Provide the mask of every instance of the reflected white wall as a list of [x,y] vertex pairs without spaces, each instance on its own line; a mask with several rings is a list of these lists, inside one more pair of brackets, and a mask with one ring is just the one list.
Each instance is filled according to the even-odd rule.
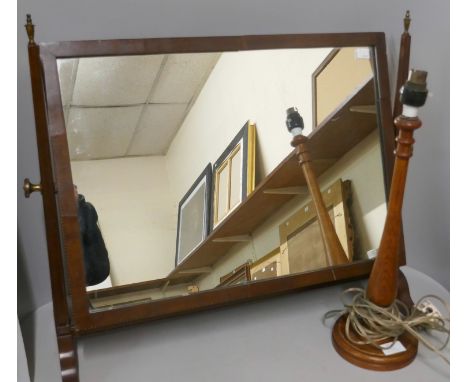
[[[311,74],[332,49],[271,50],[264,51],[223,53],[179,131],[173,141],[167,154],[168,168],[173,183],[176,196],[181,198],[208,162],[214,163],[249,118],[257,124],[257,160],[258,180],[275,168],[292,150],[290,145],[291,137],[285,126],[286,109],[295,105],[303,117],[305,125],[305,134],[310,133],[312,126],[312,103]],[[180,166],[189,157],[190,165]]]
[[73,183],[78,186],[78,191],[96,208],[99,218],[99,223],[108,252],[111,265],[111,276],[113,286],[150,280],[164,277],[174,268],[175,256],[177,210],[178,201],[173,198],[165,165],[165,158],[160,156],[151,156],[72,162]]

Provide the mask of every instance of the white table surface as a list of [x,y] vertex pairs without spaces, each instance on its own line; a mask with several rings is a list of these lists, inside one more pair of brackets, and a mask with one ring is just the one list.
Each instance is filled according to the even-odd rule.
[[[364,280],[347,283],[269,299],[154,322],[81,338],[78,343],[80,382],[107,382],[186,381],[195,382],[224,381],[347,381],[385,381],[440,382],[449,380],[449,366],[420,344],[418,356],[412,364],[403,369],[391,372],[377,372],[365,370],[349,364],[336,353],[331,342],[332,319],[325,327],[321,320],[324,313],[331,309],[339,308],[341,291],[351,286],[365,286]],[[43,306],[22,322],[23,335],[30,365],[31,380],[35,382],[60,382],[60,377],[57,348],[53,322],[52,307],[50,303]],[[412,297],[414,301],[427,294],[435,294],[448,301],[449,297],[448,291],[429,277],[409,267],[402,267],[408,280]]]

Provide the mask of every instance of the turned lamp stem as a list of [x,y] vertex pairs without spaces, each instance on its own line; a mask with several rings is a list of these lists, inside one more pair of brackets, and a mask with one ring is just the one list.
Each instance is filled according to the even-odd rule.
[[325,249],[327,265],[331,266],[348,263],[349,261],[345,253],[337,235],[323,200],[312,163],[312,156],[307,145],[308,139],[301,134],[304,127],[303,120],[296,108],[292,107],[286,110],[287,115],[286,126],[293,136],[291,145],[296,148],[296,153],[299,163],[302,168],[308,187],[310,193],[316,209],[323,242]]
[[393,303],[397,295],[399,259],[398,252],[400,243],[401,223],[401,214],[409,160],[412,155],[414,141],[413,136],[414,130],[420,127],[422,123],[418,117],[418,109],[424,105],[427,95],[426,81],[427,71],[411,70],[409,79],[401,89],[400,98],[403,105],[403,113],[394,120],[396,128],[400,131],[396,139],[395,162],[389,198],[387,215],[378,252],[369,280],[367,290],[368,299],[379,306],[386,307]]

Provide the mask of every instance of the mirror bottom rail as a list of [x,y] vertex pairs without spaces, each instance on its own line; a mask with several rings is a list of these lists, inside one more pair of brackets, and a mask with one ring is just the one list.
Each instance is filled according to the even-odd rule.
[[188,295],[156,300],[135,301],[128,304],[117,304],[114,308],[101,311],[91,311],[85,316],[77,317],[74,328],[75,334],[79,336],[164,318],[190,313],[252,300],[260,298],[266,298],[298,291],[330,285],[347,280],[364,278],[369,275],[373,265],[374,260],[362,260],[350,264],[290,275],[278,277],[266,280],[254,281],[244,284],[213,289]]

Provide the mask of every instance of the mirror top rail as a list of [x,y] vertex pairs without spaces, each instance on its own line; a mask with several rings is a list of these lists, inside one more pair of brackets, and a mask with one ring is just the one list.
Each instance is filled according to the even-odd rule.
[[[307,34],[265,35],[227,36],[158,38],[103,40],[65,41],[55,42],[41,42],[37,44],[48,53],[58,58],[90,57],[101,56],[161,54],[170,53],[189,53],[226,51],[281,49],[295,49],[312,47],[317,48],[356,46],[375,46],[385,43],[385,34],[381,32],[366,32],[362,33],[341,33]],[[192,43],[196,39],[196,44]]]

